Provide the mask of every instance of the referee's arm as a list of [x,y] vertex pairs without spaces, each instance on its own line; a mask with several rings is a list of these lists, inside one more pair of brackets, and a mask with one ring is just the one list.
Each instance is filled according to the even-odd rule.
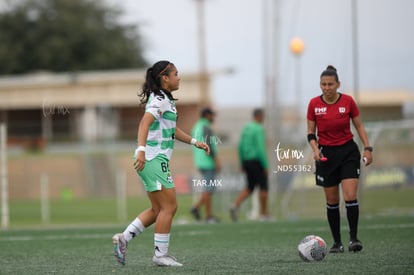
[[315,161],[319,161],[320,157],[320,154],[317,141],[315,137],[315,139],[310,139],[309,141],[309,136],[312,135],[316,137],[316,122],[308,119],[307,121],[307,125],[308,131],[307,129],[308,136],[308,140],[313,152]]

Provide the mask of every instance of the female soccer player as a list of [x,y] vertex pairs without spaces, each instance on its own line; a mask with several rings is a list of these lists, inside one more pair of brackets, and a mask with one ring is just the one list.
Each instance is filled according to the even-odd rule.
[[308,140],[312,149],[316,163],[316,185],[323,186],[327,205],[327,218],[334,241],[329,253],[336,253],[344,251],[341,239],[340,228],[340,204],[339,185],[341,185],[346,208],[350,238],[348,251],[358,252],[364,247],[357,237],[359,214],[359,205],[357,195],[361,155],[357,145],[354,141],[350,126],[351,120],[364,146],[363,159],[366,165],[372,164],[372,148],[369,143],[367,135],[359,114],[359,110],[352,97],[337,91],[340,86],[337,70],[331,64],[321,73],[320,84],[322,95],[313,98],[309,101],[307,116]]
[[143,86],[143,90],[140,95],[142,104],[146,104],[145,111],[138,128],[138,146],[135,151],[134,158],[134,166],[145,187],[151,204],[151,208],[144,210],[127,227],[123,233],[118,233],[113,236],[113,240],[115,256],[119,263],[124,264],[128,243],[134,238],[143,232],[145,228],[155,223],[154,234],[154,240],[155,254],[151,260],[157,265],[164,266],[183,266],[173,258],[168,252],[172,220],[176,212],[177,205],[175,188],[169,168],[169,160],[172,154],[175,139],[195,146],[204,150],[209,154],[210,150],[209,146],[203,142],[199,142],[184,132],[176,126],[177,112],[175,105],[175,99],[171,92],[178,90],[180,81],[176,67],[168,61],[159,61],[146,71],[146,80]]

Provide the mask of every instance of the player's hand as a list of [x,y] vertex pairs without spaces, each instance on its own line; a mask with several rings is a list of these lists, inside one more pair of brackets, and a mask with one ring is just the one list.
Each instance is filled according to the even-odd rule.
[[313,157],[316,162],[319,162],[321,157],[321,154],[319,149],[316,149],[313,153]]
[[367,150],[365,150],[363,154],[363,158],[362,159],[365,165],[366,166],[370,165],[373,161],[373,159],[372,152],[371,152]]
[[145,165],[145,152],[141,151],[139,151],[136,156],[136,158],[134,162],[134,169],[138,171],[142,171],[144,169]]
[[198,142],[198,141],[193,145],[196,147],[200,149],[203,149],[206,153],[208,156],[210,153],[210,147],[208,146],[209,145],[203,142]]

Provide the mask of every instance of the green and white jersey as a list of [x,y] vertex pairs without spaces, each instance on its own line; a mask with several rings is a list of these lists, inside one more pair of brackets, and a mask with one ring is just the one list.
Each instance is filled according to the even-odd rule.
[[177,112],[175,102],[169,99],[167,95],[162,91],[163,96],[159,96],[152,93],[149,98],[145,108],[145,112],[152,114],[155,120],[150,126],[146,143],[146,160],[152,160],[158,155],[162,154],[166,156],[168,160],[170,159],[173,151],[176,130]]

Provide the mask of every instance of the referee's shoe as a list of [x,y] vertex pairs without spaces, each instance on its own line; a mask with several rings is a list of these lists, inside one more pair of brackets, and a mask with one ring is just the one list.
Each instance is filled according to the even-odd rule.
[[351,240],[349,243],[349,247],[348,248],[350,252],[358,252],[362,250],[363,248],[361,241],[360,241],[356,239],[355,240]]
[[344,248],[342,243],[340,242],[335,242],[331,248],[330,247],[329,253],[342,253],[344,252]]

